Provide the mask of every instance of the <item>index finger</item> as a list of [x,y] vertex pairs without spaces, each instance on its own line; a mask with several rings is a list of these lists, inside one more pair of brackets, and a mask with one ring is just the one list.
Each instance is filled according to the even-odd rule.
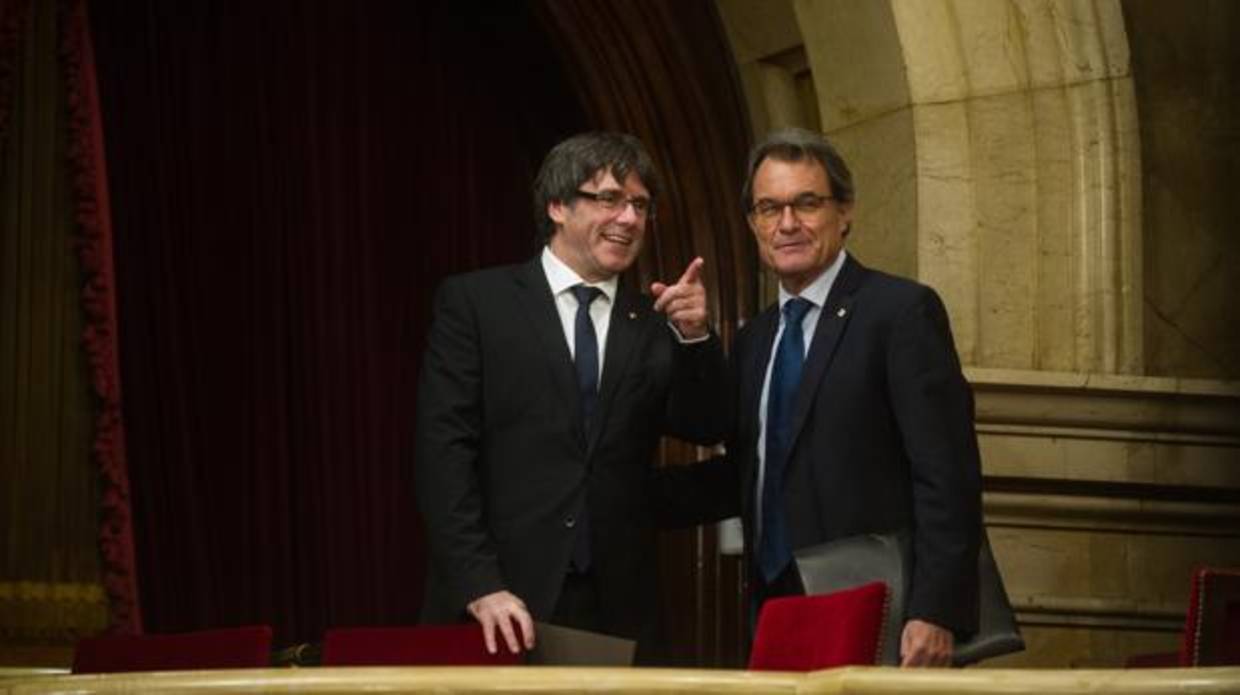
[[683,284],[700,282],[700,277],[701,269],[704,264],[704,259],[700,256],[695,258],[691,262],[677,282],[677,284]]
[[900,656],[902,656],[900,665],[903,667],[916,667],[923,666],[927,664],[926,656],[922,647],[918,646],[912,646]]
[[497,653],[495,633],[495,622],[489,618],[481,621],[485,645],[488,653],[493,654]]

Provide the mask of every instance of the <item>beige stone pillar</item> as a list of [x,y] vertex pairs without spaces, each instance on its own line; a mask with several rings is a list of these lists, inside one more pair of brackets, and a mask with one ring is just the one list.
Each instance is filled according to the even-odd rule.
[[948,304],[963,362],[982,367],[1099,373],[1139,373],[1142,367],[1140,169],[1133,90],[1121,10],[1117,1],[983,0],[797,0],[794,5],[817,94],[822,127],[853,164],[859,187],[859,219],[850,248],[872,265],[917,277],[938,289]]

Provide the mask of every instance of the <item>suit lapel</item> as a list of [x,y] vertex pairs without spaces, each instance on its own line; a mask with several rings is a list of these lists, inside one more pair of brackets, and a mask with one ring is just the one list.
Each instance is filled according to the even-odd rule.
[[557,393],[551,396],[576,405],[573,409],[578,430],[583,431],[576,374],[554,299],[539,258],[535,257],[534,261],[519,267],[515,275],[516,293],[528,324],[542,346],[541,353],[546,356],[544,363],[550,374],[553,387]]
[[604,427],[621,378],[625,373],[643,333],[650,325],[652,309],[638,301],[638,297],[621,283],[618,287],[615,302],[612,308],[606,341],[605,354],[595,420],[587,450],[592,452]]
[[856,291],[866,269],[847,255],[843,267],[828,296],[818,320],[800,384],[797,391],[793,412],[793,424],[790,450],[795,449],[797,441],[805,423],[812,402],[852,315]]

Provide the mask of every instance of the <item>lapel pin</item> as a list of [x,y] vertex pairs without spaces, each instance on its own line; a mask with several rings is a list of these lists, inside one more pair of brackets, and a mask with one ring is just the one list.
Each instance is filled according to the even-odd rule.
[[847,312],[846,308],[840,307],[842,308],[839,308],[836,315],[841,318],[845,316]]
[[627,317],[631,320],[636,320],[637,316],[636,312],[629,312]]

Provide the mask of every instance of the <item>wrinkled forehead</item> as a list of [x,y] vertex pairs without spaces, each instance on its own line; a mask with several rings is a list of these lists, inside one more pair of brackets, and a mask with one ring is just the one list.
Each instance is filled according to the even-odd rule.
[[812,157],[806,157],[793,159],[778,157],[766,157],[758,166],[752,183],[752,195],[754,201],[766,198],[786,198],[808,193],[831,196],[833,192],[825,168]]

